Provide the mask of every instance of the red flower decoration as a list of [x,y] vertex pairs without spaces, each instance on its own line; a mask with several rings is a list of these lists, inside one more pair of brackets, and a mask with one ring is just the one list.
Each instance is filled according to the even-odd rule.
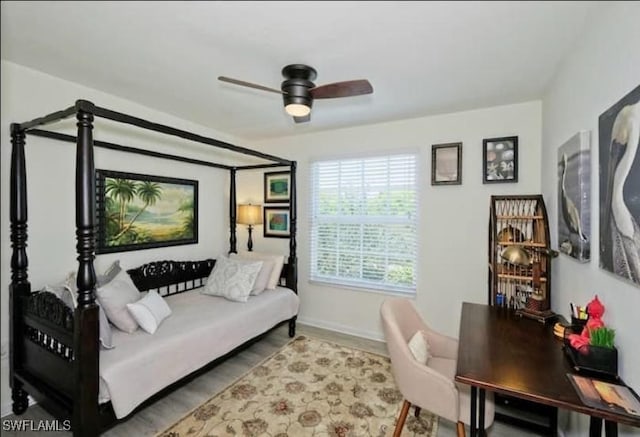
[[587,312],[591,318],[597,319],[601,319],[605,311],[605,308],[599,300],[597,294],[592,301],[587,304]]

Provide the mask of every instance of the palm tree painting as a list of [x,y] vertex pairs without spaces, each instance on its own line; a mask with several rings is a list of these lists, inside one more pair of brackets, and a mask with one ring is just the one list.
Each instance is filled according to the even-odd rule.
[[591,163],[588,131],[581,131],[572,137],[558,149],[558,244],[560,251],[572,257],[581,262],[586,262],[590,261],[591,223],[590,217],[591,205],[590,187],[591,175]]
[[97,169],[98,215],[99,228],[97,253],[105,253],[193,243],[197,243],[197,181],[108,171]]

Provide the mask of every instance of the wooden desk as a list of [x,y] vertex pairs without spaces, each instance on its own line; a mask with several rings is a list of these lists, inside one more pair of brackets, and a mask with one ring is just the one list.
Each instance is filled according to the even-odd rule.
[[[601,436],[602,419],[604,419],[606,436],[617,436],[617,422],[640,427],[640,420],[597,409],[584,405],[566,375],[573,372],[562,350],[562,342],[553,336],[552,327],[533,320],[517,316],[508,309],[463,302],[460,325],[458,359],[455,380],[471,386],[471,436],[476,437],[478,429],[484,430],[484,399],[486,390],[586,414],[591,416],[590,436]],[[479,408],[478,426],[476,428],[476,416]],[[479,406],[476,399],[479,390]]]

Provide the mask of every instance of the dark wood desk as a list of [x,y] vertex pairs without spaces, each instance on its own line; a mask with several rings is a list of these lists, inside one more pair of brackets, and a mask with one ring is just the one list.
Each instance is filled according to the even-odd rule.
[[[509,309],[463,302],[460,325],[458,359],[455,380],[471,386],[471,436],[476,437],[478,429],[484,430],[484,406],[485,390],[496,392],[539,403],[591,415],[591,436],[600,436],[603,418],[607,436],[617,436],[617,422],[639,427],[640,420],[587,406],[583,404],[566,374],[574,373],[567,360],[562,349],[562,342],[553,336],[552,327],[533,320],[517,316]],[[479,406],[476,398],[479,391]],[[475,415],[479,412],[478,421]]]

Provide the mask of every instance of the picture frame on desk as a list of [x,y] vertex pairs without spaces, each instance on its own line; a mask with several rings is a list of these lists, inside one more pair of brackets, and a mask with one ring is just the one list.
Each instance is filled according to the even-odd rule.
[[588,406],[601,410],[629,416],[640,419],[640,399],[636,393],[629,387],[623,384],[614,383],[584,376],[572,374],[566,374],[571,382],[583,403]]

